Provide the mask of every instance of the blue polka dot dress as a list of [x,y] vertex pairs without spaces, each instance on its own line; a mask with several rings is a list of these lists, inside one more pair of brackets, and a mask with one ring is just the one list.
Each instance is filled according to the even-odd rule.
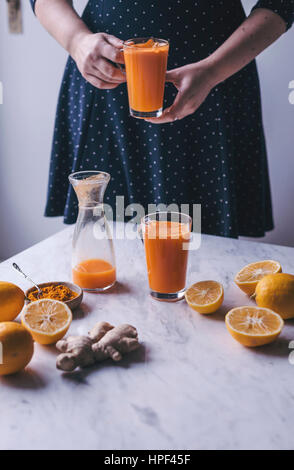
[[[64,222],[70,224],[75,222],[78,210],[76,197],[68,182],[68,176],[72,171],[87,170],[104,170],[112,175],[104,200],[115,208],[116,196],[124,195],[126,205],[137,202],[147,208],[149,204],[202,204],[202,232],[229,237],[248,236],[261,236],[273,226],[267,162],[262,122],[259,84],[255,61],[251,63],[241,71],[213,89],[207,99],[194,114],[180,121],[159,126],[130,117],[125,83],[114,90],[100,90],[87,83],[78,70],[73,60],[69,58],[65,70],[59,98],[52,150],[46,216],[64,216]],[[93,32],[104,31],[125,40],[131,37],[153,36],[171,40],[168,69],[182,66],[203,59],[215,51],[246,18],[240,0],[181,0],[169,1],[147,0],[89,0],[83,15],[83,20]],[[293,20],[293,1],[261,0],[255,6],[273,10],[282,16],[290,27]],[[171,105],[177,92],[172,84],[166,84],[165,106]]]

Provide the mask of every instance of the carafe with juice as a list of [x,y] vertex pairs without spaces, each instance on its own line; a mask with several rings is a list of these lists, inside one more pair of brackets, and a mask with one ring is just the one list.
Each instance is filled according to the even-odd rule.
[[96,171],[83,171],[74,173],[69,176],[69,180],[73,187],[78,198],[79,206],[79,211],[73,238],[72,267],[72,274],[73,282],[88,291],[97,292],[105,291],[113,286],[116,281],[116,274],[115,259],[112,236],[110,230],[104,211],[103,200],[104,195],[110,176],[108,173]]
[[154,38],[135,38],[125,41],[123,48],[129,101],[130,113],[133,117],[144,118],[159,117],[162,113],[166,72],[169,48],[169,44],[166,40]]
[[166,301],[176,301],[183,298],[185,290],[189,248],[192,221],[190,217],[184,213],[170,212],[158,212],[145,216],[141,223],[140,230],[142,234],[144,243],[150,291],[151,296],[157,300]]

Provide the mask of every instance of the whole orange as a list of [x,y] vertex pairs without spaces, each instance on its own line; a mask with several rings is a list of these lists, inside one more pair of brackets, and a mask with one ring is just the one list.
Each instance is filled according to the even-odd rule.
[[0,375],[8,375],[13,374],[22,370],[27,366],[33,357],[34,349],[34,343],[31,334],[21,325],[14,322],[2,322],[0,325]]
[[283,273],[278,273],[266,276],[258,282],[255,293],[256,295],[255,299],[258,306],[268,308],[279,314],[284,319],[289,319],[294,317],[294,275]]
[[0,281],[0,322],[12,321],[18,316],[22,309],[24,305],[25,297],[24,292],[17,286],[13,284],[8,282]]

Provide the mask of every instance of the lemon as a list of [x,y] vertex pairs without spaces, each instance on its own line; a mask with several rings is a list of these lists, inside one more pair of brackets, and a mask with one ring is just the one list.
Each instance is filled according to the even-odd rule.
[[234,308],[228,312],[225,318],[225,322],[228,330],[232,337],[244,346],[251,347],[261,346],[273,342],[278,337],[282,330],[284,323],[281,316],[269,309],[250,306],[240,307]]
[[202,314],[208,314],[213,313],[219,309],[223,301],[224,296],[224,292],[223,287],[220,283],[216,281],[209,280],[207,281],[201,281],[192,285],[185,293],[185,297],[187,302],[189,306],[198,312]]
[[289,319],[294,317],[294,275],[283,273],[268,275],[259,282],[256,289],[256,295],[255,299],[258,306],[272,309],[284,319]]
[[22,313],[22,324],[31,334],[34,340],[38,343],[44,345],[54,344],[65,336],[72,322],[72,313],[69,307],[64,303],[56,300],[48,299],[43,299],[41,300],[35,301],[25,306]]
[[270,260],[265,260],[263,261],[256,262],[247,265],[238,272],[234,280],[238,287],[249,296],[254,295],[257,284],[263,277],[267,275],[281,272],[282,270],[280,263],[276,261]]
[[34,344],[33,339],[29,332],[20,324],[12,322],[2,322],[0,325],[0,375],[8,375],[16,373],[24,369],[28,365],[32,358],[34,351]]
[[18,316],[22,309],[24,305],[25,296],[23,291],[17,286],[13,284],[8,282],[0,281],[0,322],[6,322],[14,320]]

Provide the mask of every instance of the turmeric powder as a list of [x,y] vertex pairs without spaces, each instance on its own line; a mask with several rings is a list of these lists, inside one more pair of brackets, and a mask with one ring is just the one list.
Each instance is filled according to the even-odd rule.
[[35,301],[41,299],[51,299],[58,300],[64,302],[69,301],[75,298],[78,294],[70,289],[64,285],[57,285],[53,284],[42,288],[41,287],[42,293],[38,293],[37,289],[29,293],[27,297],[31,301]]

